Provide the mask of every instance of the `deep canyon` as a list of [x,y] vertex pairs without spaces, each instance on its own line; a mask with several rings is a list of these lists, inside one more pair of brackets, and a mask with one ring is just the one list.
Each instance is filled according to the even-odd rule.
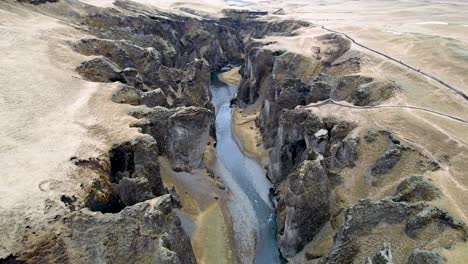
[[[385,113],[383,106],[395,106],[395,111],[408,111],[402,102],[407,88],[394,80],[391,74],[373,72],[372,68],[384,59],[359,49],[343,34],[331,32],[316,24],[262,11],[242,9],[223,9],[219,16],[209,15],[195,9],[185,8],[172,12],[132,1],[115,1],[111,7],[101,7],[79,1],[5,1],[1,7],[9,12],[33,12],[73,31],[64,33],[68,38],[60,42],[63,49],[77,56],[71,69],[82,82],[109,86],[102,98],[124,110],[104,112],[102,122],[86,118],[79,122],[81,128],[94,136],[86,140],[89,145],[66,157],[66,166],[77,173],[65,191],[48,181],[39,185],[47,198],[37,214],[14,210],[2,214],[2,225],[16,227],[1,235],[0,263],[375,263],[446,263],[451,249],[465,244],[467,233],[464,216],[439,178],[438,174],[449,174],[451,164],[463,175],[463,168],[458,158],[466,154],[466,146],[452,138],[446,139],[438,129],[434,134],[437,142],[446,142],[448,151],[438,145],[430,149],[418,141],[425,129],[420,118],[406,119],[398,112],[386,123],[380,120]],[[419,125],[419,131],[406,134],[388,124]],[[463,99],[454,94],[442,99],[461,105]],[[91,110],[101,113],[108,103],[95,102]],[[451,121],[466,127],[464,118]],[[58,51],[50,49],[61,60],[65,60]]]

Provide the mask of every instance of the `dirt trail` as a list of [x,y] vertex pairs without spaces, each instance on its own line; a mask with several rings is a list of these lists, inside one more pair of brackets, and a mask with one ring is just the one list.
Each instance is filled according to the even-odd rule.
[[322,25],[321,27],[325,30],[334,33],[342,35],[351,41],[358,46],[363,48],[372,52],[380,55],[387,59],[392,61],[402,66],[415,72],[425,76],[430,79],[451,90],[456,94],[462,97],[466,100],[468,100],[468,95],[459,89],[436,77],[429,73],[427,73],[408,64],[394,58],[389,55],[366,46],[358,42],[354,39],[345,33],[337,31],[327,28],[326,27]]
[[298,106],[301,108],[308,108],[317,107],[328,104],[332,104],[344,107],[363,110],[367,110],[387,108],[391,108],[412,109],[417,110],[437,115],[454,120],[460,122],[467,124],[468,124],[468,121],[465,120],[458,117],[446,114],[425,108],[413,106],[397,105],[389,105],[367,106],[360,106],[350,105],[338,102],[332,99],[327,99],[327,100],[317,103],[311,104],[304,106]]

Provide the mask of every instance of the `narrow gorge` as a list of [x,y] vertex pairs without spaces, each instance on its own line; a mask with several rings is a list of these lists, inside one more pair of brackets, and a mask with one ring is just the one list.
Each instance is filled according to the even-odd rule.
[[[376,106],[392,102],[401,96],[402,88],[388,76],[373,75],[367,70],[371,60],[360,51],[352,48],[352,42],[342,35],[325,31],[319,26],[303,21],[269,17],[267,12],[230,9],[224,9],[221,18],[206,16],[188,8],[179,14],[166,12],[130,1],[115,1],[113,7],[102,8],[71,0],[34,5],[35,11],[71,25],[88,37],[65,43],[85,59],[74,69],[83,80],[99,83],[113,83],[118,87],[109,100],[128,106],[132,129],[139,133],[131,139],[113,143],[107,153],[93,157],[70,157],[69,161],[86,180],[77,194],[63,194],[60,199],[68,212],[30,234],[26,226],[18,229],[19,234],[4,251],[10,253],[0,263],[335,263],[406,263],[410,264],[445,263],[439,249],[449,249],[467,239],[465,222],[443,208],[444,193],[425,175],[442,170],[448,157],[432,153],[364,115],[333,104],[320,105],[322,101],[333,100],[352,106]],[[295,48],[291,43],[305,32],[314,32],[316,36],[308,39],[307,49]]]

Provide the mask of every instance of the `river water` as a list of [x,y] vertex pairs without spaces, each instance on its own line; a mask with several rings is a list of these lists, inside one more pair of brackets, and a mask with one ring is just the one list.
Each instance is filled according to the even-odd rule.
[[[265,170],[255,161],[244,155],[236,142],[231,127],[233,109],[230,106],[230,101],[235,95],[237,88],[227,84],[218,79],[217,74],[212,74],[210,89],[213,97],[212,101],[216,110],[216,131],[217,141],[216,150],[220,175],[230,192],[230,200],[228,204],[232,218],[234,233],[237,244],[241,244],[241,254],[250,252],[255,248],[254,264],[268,264],[281,263],[277,246],[275,212],[270,197],[270,191],[271,185],[265,175]],[[243,259],[244,264],[247,259]]]

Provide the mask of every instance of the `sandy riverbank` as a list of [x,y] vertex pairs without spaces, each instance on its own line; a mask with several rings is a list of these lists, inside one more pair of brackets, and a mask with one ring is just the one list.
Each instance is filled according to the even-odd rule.
[[161,174],[165,186],[169,189],[174,188],[180,198],[182,206],[178,213],[185,231],[189,234],[198,263],[232,263],[235,258],[232,250],[234,242],[232,239],[232,229],[229,212],[226,208],[225,201],[227,193],[225,190],[216,187],[216,179],[210,177],[206,170],[195,170],[190,173],[180,172],[174,172],[171,168],[167,158],[160,157]]
[[[253,159],[263,166],[266,166],[268,162],[268,152],[263,148],[261,136],[258,128],[255,122],[255,120],[258,115],[258,111],[250,107],[247,109],[241,109],[237,107],[234,110],[232,120],[232,130],[236,141],[244,154]],[[240,67],[236,67],[228,71],[224,72],[218,75],[218,78],[222,81],[231,85],[238,87],[241,80],[241,76],[239,72]]]
[[257,112],[249,113],[239,108],[236,108],[233,113],[232,125],[234,136],[237,142],[244,154],[255,160],[264,167],[268,164],[268,151],[263,148],[262,139],[258,128],[255,122],[255,120],[258,114]]
[[240,72],[239,74],[240,67],[235,67],[230,70],[222,73],[218,75],[218,78],[222,81],[226,83],[237,87],[240,85],[241,77]]

